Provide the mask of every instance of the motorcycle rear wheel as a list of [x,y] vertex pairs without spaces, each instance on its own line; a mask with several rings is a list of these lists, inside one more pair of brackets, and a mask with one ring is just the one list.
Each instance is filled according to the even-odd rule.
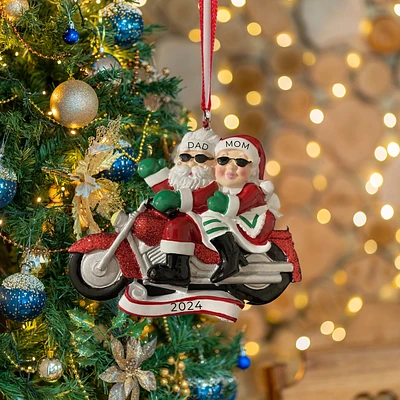
[[82,277],[82,261],[84,254],[80,253],[71,253],[69,261],[69,277],[73,285],[78,292],[85,297],[92,300],[98,300],[100,301],[113,299],[129,284],[129,280],[121,274],[120,277],[111,284],[103,287],[93,287]]
[[[260,289],[257,289],[256,285],[247,285],[243,284],[237,285],[227,285],[226,288],[233,296],[243,301],[247,301],[248,304],[253,305],[261,305],[270,303],[282,294],[292,280],[292,274],[288,272],[282,272],[281,275],[282,279],[281,282],[260,286]],[[272,243],[271,247],[267,254],[273,261],[287,262],[287,258],[283,251],[276,245]]]

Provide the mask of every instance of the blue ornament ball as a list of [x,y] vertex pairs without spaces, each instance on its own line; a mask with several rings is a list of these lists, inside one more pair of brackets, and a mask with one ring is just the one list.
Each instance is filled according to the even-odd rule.
[[22,322],[33,319],[40,315],[45,306],[46,300],[46,296],[43,283],[37,278],[25,272],[13,274],[5,279],[0,287],[0,311],[8,318],[14,321]]
[[105,7],[101,12],[101,16],[109,20],[116,32],[115,39],[115,44],[124,49],[129,48],[140,39],[143,33],[144,24],[143,23],[142,12],[132,4],[124,1],[117,2],[114,2]]
[[225,400],[224,393],[224,383],[223,379],[219,379],[211,378],[207,379],[199,378],[195,378],[193,379],[189,379],[190,396],[189,399],[192,400]]
[[79,38],[79,33],[74,28],[70,26],[63,34],[63,38],[64,42],[70,45],[76,44],[78,42]]
[[244,370],[250,367],[251,363],[250,358],[244,353],[245,354],[240,354],[237,361],[237,365],[240,369]]
[[[137,164],[129,157],[135,158],[134,150],[129,146],[127,147],[123,147],[123,152],[119,149],[115,149],[115,152],[122,154],[114,162],[109,170],[105,170],[100,175],[115,182],[119,182],[123,181],[126,182],[130,180],[133,176],[137,168]],[[125,155],[124,152],[130,156],[130,157]]]
[[17,178],[15,173],[9,169],[4,166],[0,160],[0,208],[7,206],[13,199],[16,193],[17,187]]

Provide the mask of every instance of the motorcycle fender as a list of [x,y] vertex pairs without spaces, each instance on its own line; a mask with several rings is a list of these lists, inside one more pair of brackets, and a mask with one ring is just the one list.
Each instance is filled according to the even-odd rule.
[[[112,233],[100,233],[86,236],[75,243],[68,249],[69,253],[81,253],[86,254],[98,250],[108,250],[118,235],[118,233],[114,232]],[[127,278],[143,279],[140,270],[140,268],[135,255],[132,250],[127,240],[125,238],[116,251],[115,255],[118,260],[122,274]]]
[[287,228],[287,230],[273,230],[270,235],[269,238],[270,241],[278,246],[287,256],[288,262],[292,263],[293,267],[292,278],[292,282],[300,282],[302,279],[302,274],[298,257],[296,251],[294,247],[294,243],[290,232]]

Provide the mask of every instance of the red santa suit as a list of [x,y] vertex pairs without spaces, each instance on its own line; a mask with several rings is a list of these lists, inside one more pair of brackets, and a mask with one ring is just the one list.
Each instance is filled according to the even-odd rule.
[[[224,214],[209,211],[202,216],[203,222],[203,226],[210,240],[217,236],[221,235],[229,230],[234,234],[236,241],[240,247],[252,253],[262,253],[266,252],[270,249],[271,243],[267,240],[274,227],[275,221],[275,217],[281,215],[276,211],[279,206],[279,201],[277,197],[273,192],[273,184],[269,181],[260,181],[260,184],[250,182],[239,188],[232,188],[222,187],[220,190],[228,196],[228,207]],[[257,169],[259,179],[263,178],[265,163],[265,156],[260,143],[255,138],[243,135],[224,139],[216,146],[216,154],[223,149],[239,148],[244,151],[248,152],[253,162],[253,168]]]
[[[186,187],[182,188],[177,191],[180,195],[181,199],[181,204],[178,215],[173,219],[168,222],[163,232],[163,236],[160,245],[160,250],[165,253],[170,253],[186,255],[194,255],[195,245],[203,242],[203,237],[200,214],[208,210],[207,201],[219,188],[217,182],[213,181],[206,186],[193,190]],[[157,193],[162,190],[175,190],[168,182],[169,171],[168,167],[163,169],[145,179],[146,183]],[[185,142],[185,136],[179,148],[181,153],[186,150],[190,150],[199,148],[203,149],[207,146],[207,151],[212,154],[214,149],[211,144],[198,140],[190,139]],[[206,241],[205,241],[211,249],[215,248]]]

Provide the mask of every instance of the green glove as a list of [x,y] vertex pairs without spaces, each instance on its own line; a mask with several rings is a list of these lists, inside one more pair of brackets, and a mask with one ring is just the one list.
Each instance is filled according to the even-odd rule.
[[227,212],[228,208],[229,201],[229,197],[223,193],[219,191],[215,191],[213,196],[208,199],[208,206],[209,210],[210,210],[224,214]]
[[138,167],[138,175],[142,178],[144,179],[156,173],[165,167],[165,160],[163,159],[159,159],[157,160],[153,158],[148,158],[139,162]]
[[159,211],[164,212],[170,209],[176,209],[180,207],[181,205],[181,198],[179,193],[171,190],[163,190],[158,193],[155,196],[153,200],[153,206]]

